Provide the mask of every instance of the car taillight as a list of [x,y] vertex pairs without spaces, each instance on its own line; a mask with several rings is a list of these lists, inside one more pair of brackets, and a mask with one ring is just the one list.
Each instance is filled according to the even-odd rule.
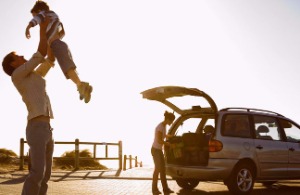
[[222,150],[223,146],[222,142],[217,140],[210,140],[209,143],[209,152],[217,152]]

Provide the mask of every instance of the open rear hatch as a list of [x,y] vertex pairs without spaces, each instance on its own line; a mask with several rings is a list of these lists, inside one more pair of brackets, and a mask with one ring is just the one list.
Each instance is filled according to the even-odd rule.
[[[157,87],[141,92],[141,93],[145,99],[158,101],[164,104],[173,110],[180,115],[177,120],[176,120],[170,129],[171,129],[173,126],[174,130],[179,127],[175,123],[182,124],[184,120],[190,116],[195,116],[195,114],[199,116],[204,115],[209,116],[215,116],[218,111],[215,103],[211,97],[204,92],[199,90],[195,88],[189,88],[178,86],[160,86],[162,87]],[[167,164],[173,164],[187,166],[200,166],[207,165],[208,161],[208,140],[206,135],[202,132],[186,132],[179,136],[174,136],[168,140],[172,145],[172,147],[166,147],[165,150]],[[188,109],[184,109],[176,104],[172,99],[178,97],[185,97],[188,96],[193,96],[197,98],[196,105],[192,105]],[[199,98],[201,101],[197,102]],[[180,117],[184,115],[186,117]]]
[[[215,103],[211,97],[204,92],[199,90],[200,89],[193,88],[189,88],[178,86],[160,86],[162,87],[157,87],[146,90],[142,92],[141,93],[145,99],[158,101],[166,105],[176,112],[181,115],[187,112],[191,112],[194,110],[212,113],[216,113],[217,111],[217,107]],[[182,97],[185,96],[190,96],[201,97],[205,100],[206,100],[209,105],[208,107],[201,107],[201,105],[194,106],[190,109],[186,110],[184,110],[180,108],[170,101],[168,100],[171,98],[178,97]]]

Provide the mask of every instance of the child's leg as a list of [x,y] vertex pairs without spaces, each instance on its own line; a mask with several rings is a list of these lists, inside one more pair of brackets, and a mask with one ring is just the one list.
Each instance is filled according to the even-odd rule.
[[62,71],[67,79],[69,79],[68,72],[70,70],[76,70],[76,66],[72,58],[72,56],[67,44],[64,42],[58,39],[52,42],[50,47],[51,47],[53,53],[57,60],[59,65],[60,65]]
[[66,73],[68,78],[71,79],[78,87],[81,83],[81,81],[75,69],[71,69]]
[[84,97],[86,103],[88,103],[90,100],[91,96],[92,88],[89,84],[85,82],[81,82],[81,81],[75,69],[71,69],[67,72],[67,76],[77,85],[77,88],[80,94],[80,99],[81,101]]
[[84,97],[86,104],[90,101],[91,96],[92,88],[88,83],[84,82],[81,81],[76,71],[76,66],[72,58],[72,56],[67,44],[61,40],[57,39],[58,40],[53,41],[51,45],[51,47],[52,51],[58,62],[64,74],[67,79],[70,79],[75,83],[80,94],[80,97],[81,101]]

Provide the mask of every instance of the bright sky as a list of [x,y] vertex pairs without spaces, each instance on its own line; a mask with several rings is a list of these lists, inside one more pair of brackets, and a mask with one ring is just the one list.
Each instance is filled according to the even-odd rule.
[[[206,92],[214,99],[219,109],[232,106],[260,108],[278,112],[300,123],[300,92],[299,88],[300,74],[300,2],[296,0],[214,0],[196,0],[190,1],[169,0],[165,1],[159,0],[144,1],[138,0],[87,0],[83,1],[65,0],[48,0],[51,9],[59,15],[64,25],[66,33],[64,41],[69,45],[81,79],[90,82],[94,88],[91,101],[88,105],[79,100],[75,85],[69,80],[65,79],[58,65],[47,75],[47,90],[51,100],[55,118],[53,122],[55,141],[73,141],[78,137],[80,141],[103,142],[114,142],[123,141],[123,153],[137,156],[146,163],[152,163],[150,150],[156,125],[163,119],[164,105],[143,99],[139,92],[147,89],[163,85],[176,85],[197,88]],[[36,0],[0,0],[0,21],[1,25],[0,48],[1,63],[4,56],[11,51],[16,51],[28,60],[37,49],[39,27],[32,29],[32,39],[25,39],[25,28],[31,18],[30,10]],[[1,123],[0,148],[7,148],[19,153],[19,141],[25,134],[27,110],[9,77],[0,70],[0,117]],[[56,156],[67,150],[74,150],[73,145],[70,149],[57,147]]]

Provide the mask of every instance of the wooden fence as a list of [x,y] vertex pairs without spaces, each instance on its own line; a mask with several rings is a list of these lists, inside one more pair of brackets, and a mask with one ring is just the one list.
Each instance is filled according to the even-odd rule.
[[[62,142],[58,141],[57,143],[55,140],[55,144],[68,144],[75,145],[75,158],[74,156],[75,162],[74,167],[75,169],[79,169],[79,164],[80,160],[87,160],[91,159],[98,160],[118,160],[119,162],[119,170],[122,170],[122,140],[117,143],[109,143],[103,142],[99,143],[95,142],[80,142],[79,139],[75,139],[75,142]],[[79,157],[79,146],[82,145],[93,145],[93,156],[92,158],[88,157]],[[19,169],[22,170],[24,169],[24,159],[27,158],[24,154],[24,144],[28,142],[23,139],[22,137],[20,140],[20,164]],[[118,148],[118,156],[116,157],[109,157],[108,152],[108,148],[112,146],[117,146]],[[104,145],[105,147],[105,157],[97,157],[96,154],[97,150],[96,150],[98,145]],[[52,157],[55,159],[73,159],[73,157]]]
[[138,167],[139,164],[141,168],[142,166],[142,162],[138,162],[137,156],[136,155],[133,159],[132,155],[126,156],[128,155],[124,155],[123,166],[123,170],[125,171],[127,166],[126,165],[128,160],[129,162],[129,169],[131,169],[133,167],[132,164],[133,160],[135,163],[135,165],[133,166],[137,167]]

